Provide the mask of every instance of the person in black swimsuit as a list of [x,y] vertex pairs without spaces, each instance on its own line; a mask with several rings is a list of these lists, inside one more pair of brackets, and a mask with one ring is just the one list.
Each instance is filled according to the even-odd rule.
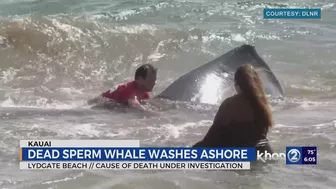
[[237,94],[224,100],[220,106],[212,125],[203,139],[195,144],[193,147],[256,147],[258,151],[264,153],[266,149],[268,153],[273,153],[273,151],[267,140],[267,134],[270,128],[273,126],[272,113],[268,103],[261,79],[260,78],[252,65],[246,64],[238,68],[235,74],[235,86]]

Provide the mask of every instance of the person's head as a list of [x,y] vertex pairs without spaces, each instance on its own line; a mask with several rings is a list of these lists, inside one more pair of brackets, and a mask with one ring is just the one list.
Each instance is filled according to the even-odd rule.
[[248,64],[246,64],[239,67],[236,71],[234,78],[235,86],[237,93],[242,94],[249,100],[254,111],[257,124],[267,125],[272,128],[273,123],[271,111],[269,106],[267,100],[262,81],[253,66]]
[[144,64],[137,68],[137,69],[135,73],[135,80],[139,86],[141,90],[146,91],[152,91],[156,81],[157,75],[157,68],[150,64]]

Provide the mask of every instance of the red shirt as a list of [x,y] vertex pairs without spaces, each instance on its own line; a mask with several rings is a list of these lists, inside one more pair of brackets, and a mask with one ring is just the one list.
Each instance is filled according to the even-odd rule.
[[148,92],[145,92],[139,93],[137,89],[136,88],[135,81],[133,81],[128,83],[119,85],[116,90],[112,91],[110,90],[103,93],[102,96],[106,98],[114,100],[117,102],[125,104],[128,104],[128,100],[135,97],[136,96],[139,101],[142,100],[151,98]]

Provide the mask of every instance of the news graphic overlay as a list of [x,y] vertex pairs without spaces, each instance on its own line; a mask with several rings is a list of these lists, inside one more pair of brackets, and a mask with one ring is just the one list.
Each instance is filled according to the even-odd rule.
[[188,147],[176,148],[140,147],[140,142],[136,140],[20,140],[20,169],[31,170],[53,170],[76,169],[109,170],[250,170],[250,162],[256,160],[255,154],[256,152],[255,148],[186,148]]
[[263,10],[264,19],[321,19],[321,9],[319,8],[311,8],[313,9],[307,8],[299,8],[301,9],[295,8],[288,8],[284,9],[280,8],[267,8]]
[[313,146],[304,146],[302,147],[287,147],[286,150],[286,164],[307,165],[316,165],[317,163],[317,147]]

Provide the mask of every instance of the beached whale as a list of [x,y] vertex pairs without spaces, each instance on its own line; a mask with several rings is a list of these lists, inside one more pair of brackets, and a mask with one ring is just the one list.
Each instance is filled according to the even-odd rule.
[[278,80],[269,67],[256,51],[254,46],[248,45],[245,44],[232,50],[209,62],[191,71],[177,79],[162,92],[154,98],[168,99],[175,101],[189,101],[210,104],[219,104],[226,98],[232,95],[233,90],[234,92],[233,83],[234,73],[239,66],[243,64],[250,64],[255,67],[263,82],[266,94],[270,95],[273,97],[283,97],[283,90]]

